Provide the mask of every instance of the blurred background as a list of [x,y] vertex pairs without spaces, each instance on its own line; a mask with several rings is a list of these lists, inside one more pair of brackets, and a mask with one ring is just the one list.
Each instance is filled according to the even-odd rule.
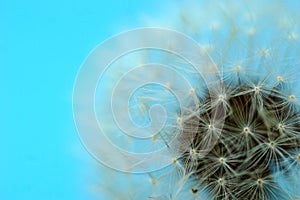
[[8,0],[0,0],[0,70],[0,132],[1,136],[0,155],[0,199],[11,200],[20,199],[25,200],[46,199],[91,199],[90,191],[90,185],[97,176],[94,169],[97,163],[86,151],[80,141],[73,121],[72,110],[72,91],[77,72],[84,60],[96,45],[109,37],[122,31],[141,26],[141,20],[145,14],[158,12],[162,6],[159,0],[146,1],[130,0],[89,0],[85,1],[73,0],[60,0],[44,1],[30,0],[26,1]]

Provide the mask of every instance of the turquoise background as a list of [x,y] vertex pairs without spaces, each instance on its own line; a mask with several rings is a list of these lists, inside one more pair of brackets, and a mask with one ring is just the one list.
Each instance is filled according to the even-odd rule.
[[140,17],[146,13],[155,13],[160,7],[159,0],[144,1],[132,0],[88,0],[84,1],[74,0],[58,0],[46,1],[30,0],[26,1],[8,0],[0,0],[0,7],[0,107],[0,131],[1,135],[0,156],[0,199],[11,200],[20,199],[25,200],[70,199],[90,199],[88,185],[97,174],[93,171],[95,162],[81,144],[74,125],[72,114],[72,92],[75,78],[80,66],[91,50],[102,41],[118,32],[141,26]]

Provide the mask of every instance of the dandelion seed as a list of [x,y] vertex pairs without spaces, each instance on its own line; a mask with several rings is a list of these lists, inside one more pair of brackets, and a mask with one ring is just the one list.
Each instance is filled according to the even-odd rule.
[[263,49],[261,52],[262,55],[265,56],[269,53],[269,50],[267,49]]
[[278,123],[278,129],[280,129],[280,130],[284,129],[284,125],[280,123],[279,125]]
[[191,157],[192,156],[196,155],[196,150],[195,149],[191,149],[190,152]]
[[276,80],[279,82],[283,82],[283,78],[281,76],[277,76]]
[[223,163],[221,164],[225,163],[225,159],[222,157],[220,158],[219,159],[220,163]]
[[290,100],[294,101],[296,99],[295,95],[290,95],[289,98]]
[[155,143],[158,139],[158,136],[156,135],[155,134],[152,138],[152,139]]
[[249,134],[249,130],[250,131],[248,127],[245,127],[243,130],[243,132],[247,134],[248,132]]
[[218,178],[218,184],[223,185],[224,181],[221,177],[219,180]]
[[258,185],[262,185],[263,184],[263,180],[262,179],[258,179],[257,182]]
[[173,158],[172,161],[175,165],[177,162],[177,158]]
[[182,118],[180,117],[177,118],[177,123],[180,124],[182,123]]
[[275,144],[274,142],[270,142],[269,145],[271,148],[274,148]]
[[235,70],[238,72],[240,72],[242,68],[240,67],[242,66],[237,65],[236,67],[235,65]]
[[157,180],[153,178],[151,178],[151,183],[152,185],[156,185],[157,184]]
[[219,99],[222,100],[224,99],[224,96],[223,95],[219,95]]
[[190,94],[195,94],[195,89],[193,88],[192,87],[189,91]]

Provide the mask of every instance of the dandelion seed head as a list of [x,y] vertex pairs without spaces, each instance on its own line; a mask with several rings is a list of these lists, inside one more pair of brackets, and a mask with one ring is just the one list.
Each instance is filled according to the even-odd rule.
[[[199,114],[200,128],[192,143],[196,150],[201,145],[216,139],[218,143],[214,145],[209,153],[202,158],[197,160],[196,164],[194,163],[192,170],[196,175],[191,176],[196,180],[204,182],[208,185],[225,179],[215,179],[215,173],[220,174],[221,177],[225,176],[240,180],[225,186],[229,190],[223,194],[229,195],[228,191],[238,190],[244,191],[243,186],[239,185],[239,181],[246,185],[245,181],[247,180],[246,176],[253,176],[257,173],[256,170],[260,170],[263,176],[262,177],[274,175],[274,167],[280,172],[285,170],[285,157],[290,149],[297,147],[297,143],[293,142],[295,136],[289,136],[285,135],[285,127],[286,119],[291,119],[295,111],[291,112],[290,109],[293,105],[281,103],[286,101],[284,96],[276,94],[282,89],[268,89],[269,85],[265,85],[263,90],[261,84],[256,84],[252,90],[246,85],[236,85],[236,89],[229,96],[227,104],[230,110],[225,119],[224,129],[219,137],[215,136],[215,132],[206,132],[201,129],[201,123],[203,127],[208,126],[208,130],[219,130],[210,122],[212,121],[208,116],[211,111],[211,107],[207,110],[203,110]],[[262,186],[265,182],[263,190],[270,186],[263,178],[258,178],[253,180],[257,185]],[[278,120],[278,112],[284,115],[284,118]],[[271,94],[264,96],[265,91],[271,90]],[[259,92],[260,96],[255,96],[251,91]],[[248,187],[252,187],[251,183],[247,183]],[[264,195],[270,195],[267,191]],[[280,108],[276,107],[280,104]],[[233,85],[228,86],[233,88]]]
[[[180,135],[179,139],[175,143],[179,148],[170,150],[174,156],[171,165],[149,180],[157,189],[160,184],[162,190],[144,198],[161,199],[242,199],[270,199],[281,200],[290,199],[293,191],[287,190],[275,181],[280,174],[289,175],[296,162],[299,166],[300,154],[295,153],[300,149],[300,109],[296,98],[299,93],[299,56],[300,51],[297,30],[298,22],[290,12],[283,12],[281,2],[271,7],[269,2],[247,1],[247,10],[243,3],[210,3],[202,4],[196,1],[180,9],[179,22],[173,24],[175,28],[188,34],[199,43],[214,62],[216,69],[207,71],[207,77],[219,76],[221,84],[209,90],[210,85],[214,85],[213,81],[205,84],[202,77],[195,77],[196,73],[180,63],[172,57],[165,57],[161,60],[171,60],[172,64],[188,78],[192,79],[190,86],[181,91],[188,96],[196,95],[199,101],[196,106],[184,107],[185,116],[179,109],[175,109],[170,112],[172,120],[168,121],[167,128],[152,137],[151,145],[160,144],[169,148],[168,143],[173,140],[172,135]],[[145,100],[149,95],[145,92],[137,110],[142,113],[150,107],[150,103]],[[175,81],[165,83],[165,90],[171,90],[179,86]],[[175,101],[167,101],[167,105],[172,107]],[[160,94],[156,99],[163,99],[166,97]],[[138,147],[146,148],[143,144]],[[187,194],[191,198],[184,198]]]

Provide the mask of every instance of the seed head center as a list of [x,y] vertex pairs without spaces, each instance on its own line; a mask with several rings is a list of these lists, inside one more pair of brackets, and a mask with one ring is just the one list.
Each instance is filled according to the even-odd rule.
[[180,124],[182,123],[182,118],[180,117],[177,118],[177,123]]
[[278,82],[283,82],[283,77],[279,76],[276,77],[278,78],[276,78]]
[[190,152],[191,155],[195,155],[196,154],[196,150],[195,149],[191,149]]
[[257,182],[258,185],[262,185],[263,184],[263,180],[262,179],[258,179]]
[[243,131],[245,132],[243,133],[249,133],[249,131],[250,131],[248,127],[245,127]]
[[153,141],[157,141],[158,138],[157,135],[154,135],[152,138]]
[[241,71],[241,66],[237,65],[235,68],[236,71],[239,72]]
[[291,100],[295,100],[296,99],[295,95],[290,95],[289,98]]
[[260,87],[257,86],[255,87],[254,88],[255,93],[258,93],[260,91]]
[[225,163],[225,159],[222,157],[219,158],[220,163],[223,163],[221,164]]
[[283,129],[284,127],[284,125],[280,123],[279,125],[278,123],[278,129]]
[[269,52],[269,50],[267,49],[263,49],[261,52],[262,55],[264,56],[268,54]]
[[221,177],[219,180],[218,178],[218,182],[221,186],[224,182],[224,181]]
[[157,180],[153,178],[151,180],[152,185],[156,185],[157,184]]
[[189,91],[190,94],[195,94],[195,89],[193,88],[192,87]]

